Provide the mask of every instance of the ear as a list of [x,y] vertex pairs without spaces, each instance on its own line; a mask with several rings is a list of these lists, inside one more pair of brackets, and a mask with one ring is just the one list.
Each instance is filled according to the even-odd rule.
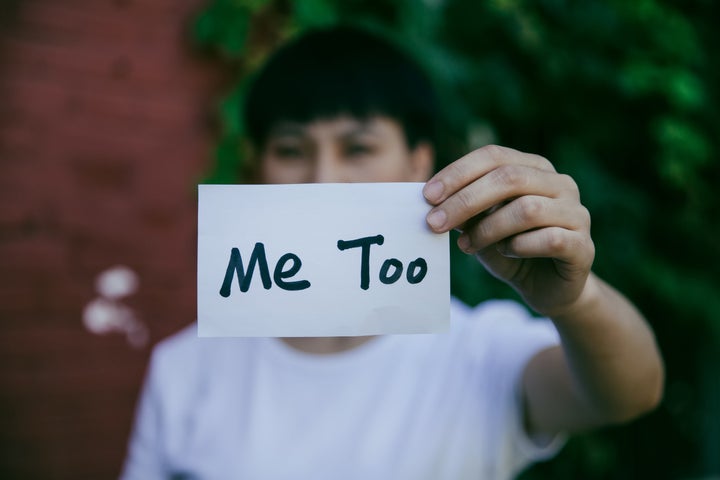
[[434,169],[434,164],[435,152],[433,146],[427,142],[419,142],[416,146],[410,153],[411,169],[411,177],[413,181],[420,182],[425,182],[432,176]]

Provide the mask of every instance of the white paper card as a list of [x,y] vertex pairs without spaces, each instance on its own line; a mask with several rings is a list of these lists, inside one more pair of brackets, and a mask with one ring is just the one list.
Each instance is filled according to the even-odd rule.
[[449,252],[448,235],[431,233],[425,220],[430,208],[422,196],[422,183],[255,185],[199,185],[198,241],[198,335],[202,337],[247,336],[339,336],[443,332],[449,328]]

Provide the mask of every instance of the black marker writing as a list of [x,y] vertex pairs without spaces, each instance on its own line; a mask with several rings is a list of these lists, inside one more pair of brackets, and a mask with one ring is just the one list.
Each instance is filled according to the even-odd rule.
[[[282,289],[292,291],[302,290],[310,287],[310,282],[307,280],[301,280],[290,282],[285,281],[284,279],[289,278],[297,274],[301,267],[302,263],[299,257],[292,253],[285,253],[278,261],[274,270],[273,278],[276,284]],[[292,266],[287,270],[283,270],[284,265],[290,260],[293,262]]]
[[[288,280],[299,273],[302,266],[302,261],[296,254],[286,253],[278,259],[273,270],[272,279],[270,275],[270,268],[263,243],[257,241],[252,251],[246,269],[239,248],[232,248],[224,278],[219,293],[223,297],[228,298],[231,293],[233,279],[236,275],[241,293],[249,290],[256,267],[259,272],[263,288],[269,290],[274,282],[280,288],[287,291],[297,291],[309,288],[312,284],[307,280]],[[420,283],[426,276],[428,272],[428,265],[424,258],[419,257],[409,263],[406,270],[402,261],[396,258],[388,258],[384,260],[378,274],[379,281],[387,286],[396,283],[402,276],[404,271],[407,282],[414,285]],[[370,251],[372,245],[384,245],[384,235],[376,235],[350,240],[337,240],[337,248],[341,251],[360,247],[361,254],[360,267],[360,288],[367,291],[370,286]]]
[[[340,251],[360,247],[361,249],[360,287],[364,290],[368,289],[370,285],[370,249],[371,245],[382,245],[384,242],[384,238],[381,234],[376,236],[366,237],[353,240],[338,240],[337,246]],[[403,271],[403,264],[399,259],[393,258],[387,258],[382,264],[379,273],[379,279],[381,283],[387,285],[392,284],[398,281],[402,275]],[[409,284],[417,284],[421,282],[427,274],[428,270],[427,261],[420,257],[409,263],[406,273],[406,278]]]
[[[427,273],[428,268],[426,260],[423,258],[418,258],[411,262],[408,267],[406,276],[407,280],[410,284],[415,284],[419,283],[423,280]],[[414,271],[417,269],[417,272]]]
[[[231,248],[230,257],[222,285],[219,292],[222,297],[229,297],[231,293],[232,278],[237,274],[238,284],[241,292],[248,292],[256,264],[259,270],[263,288],[267,290],[271,288],[272,284],[269,272],[269,267],[263,243],[257,242],[254,247],[249,259],[246,273],[239,248]],[[273,279],[280,289],[293,291],[306,289],[311,285],[308,280],[285,281],[298,273],[302,264],[300,259],[296,254],[286,253],[278,260],[273,273]],[[285,266],[289,262],[293,263],[286,271]]]
[[337,248],[342,251],[347,249],[361,247],[361,279],[360,286],[363,290],[367,290],[369,287],[369,266],[370,246],[374,244],[381,245],[384,243],[384,237],[380,235],[369,237],[365,237],[353,240],[346,241],[344,240],[338,240],[337,244]]
[[[397,259],[392,258],[385,260],[381,268],[379,276],[380,280],[383,284],[390,284],[394,283],[399,279],[402,274],[403,268],[402,262]],[[388,272],[391,266],[395,268],[392,274],[388,276]]]

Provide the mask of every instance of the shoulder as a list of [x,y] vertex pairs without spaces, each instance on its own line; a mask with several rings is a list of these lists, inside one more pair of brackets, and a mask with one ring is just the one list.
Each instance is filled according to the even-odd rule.
[[161,366],[172,365],[173,370],[182,371],[184,367],[191,368],[197,365],[200,358],[206,359],[222,355],[222,353],[236,348],[240,345],[251,342],[253,338],[223,337],[197,337],[197,322],[188,326],[157,343],[153,349],[151,364]]
[[192,323],[181,330],[158,342],[153,349],[152,357],[153,361],[166,358],[173,359],[186,357],[189,354],[197,354],[202,347],[201,343],[198,342],[197,331],[197,323]]
[[518,322],[522,322],[533,318],[529,311],[521,304],[512,300],[498,299],[489,300],[482,302],[475,306],[470,306],[464,303],[456,297],[452,297],[450,303],[452,315],[463,320],[479,320],[487,322],[509,321]]
[[150,360],[149,369],[150,378],[154,381],[162,381],[171,372],[183,371],[187,373],[191,372],[197,364],[197,358],[202,355],[204,348],[203,344],[197,336],[197,325],[193,323],[174,334],[158,342],[153,349]]
[[174,404],[191,397],[200,389],[204,388],[214,375],[208,375],[208,372],[213,372],[233,361],[229,356],[236,356],[248,349],[242,347],[254,339],[246,338],[201,338],[197,336],[197,324],[193,323],[174,334],[159,342],[154,348],[150,359],[146,384],[164,405]]
[[555,336],[555,328],[550,320],[533,316],[525,306],[512,300],[489,300],[472,307],[465,304],[457,298],[451,298],[451,316],[453,323],[453,327],[457,326],[461,329],[479,330],[485,333],[494,333],[501,334],[505,332],[511,332],[524,331],[531,335],[537,335],[545,332]]
[[173,402],[182,397],[182,392],[186,391],[189,385],[193,383],[193,378],[197,376],[198,360],[203,348],[196,335],[196,324],[193,323],[174,334],[162,340],[155,345],[150,356],[145,383],[145,394],[164,409],[168,408],[166,402]]
[[472,358],[494,364],[499,363],[503,364],[514,363],[517,368],[531,356],[543,349],[560,343],[559,334],[550,320],[533,316],[525,306],[512,300],[490,300],[473,307],[466,305],[454,298],[451,303],[452,330],[454,335],[460,336],[462,344],[466,346]]

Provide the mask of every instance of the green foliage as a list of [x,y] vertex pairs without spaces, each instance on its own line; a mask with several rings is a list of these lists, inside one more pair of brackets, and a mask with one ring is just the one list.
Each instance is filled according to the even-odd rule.
[[[714,20],[720,17],[718,2],[657,0],[588,0],[580,3],[563,0],[424,1],[354,0],[335,2],[328,0],[210,0],[195,21],[194,37],[200,47],[214,53],[237,74],[237,85],[220,104],[221,129],[209,182],[235,183],[242,168],[242,141],[244,129],[238,114],[246,80],[272,47],[303,28],[343,21],[361,24],[399,41],[425,65],[437,83],[447,110],[440,159],[441,164],[486,143],[498,143],[543,155],[578,181],[585,204],[593,214],[593,234],[597,249],[596,271],[631,297],[651,320],[666,359],[668,376],[666,401],[656,413],[631,425],[575,438],[557,459],[531,469],[523,478],[692,478],[720,474],[720,455],[711,447],[720,445],[720,428],[707,428],[708,419],[720,419],[720,397],[718,340],[720,336],[720,198],[713,189],[720,179],[720,112],[718,106],[720,67],[713,61],[720,39]],[[453,250],[452,292],[469,303],[513,293],[487,276],[478,264]]]
[[199,15],[194,24],[194,37],[198,44],[217,49],[229,57],[234,57],[244,54],[250,23],[253,15],[265,2],[261,0],[257,1],[249,0],[219,0],[210,3],[208,7]]

